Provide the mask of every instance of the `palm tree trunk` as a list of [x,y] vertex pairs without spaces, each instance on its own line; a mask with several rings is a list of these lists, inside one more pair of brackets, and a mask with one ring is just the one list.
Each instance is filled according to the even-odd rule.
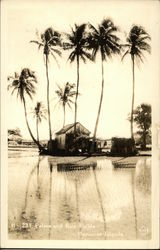
[[77,101],[78,97],[79,83],[79,56],[77,56],[77,87],[75,101],[75,114],[74,129],[74,133],[76,136],[76,129],[77,115]]
[[37,141],[39,144],[39,137],[38,124],[38,118],[36,118],[36,124],[37,136]]
[[64,117],[63,126],[64,128],[65,124],[65,104],[63,104]]
[[96,136],[98,126],[99,120],[101,109],[103,97],[104,87],[104,68],[102,55],[101,53],[102,65],[102,84],[101,93],[99,106],[96,122],[94,132],[92,143],[91,149],[91,153],[94,152],[94,147]]
[[31,131],[28,121],[26,107],[25,99],[23,96],[22,100],[23,100],[25,115],[25,118],[28,130],[32,139],[36,144],[38,146],[39,150],[43,150],[44,148],[40,145],[39,141],[38,143],[37,141],[34,137]]
[[51,142],[52,138],[51,125],[50,115],[50,111],[49,98],[49,83],[48,68],[48,56],[46,53],[46,71],[47,85],[47,102],[48,112],[48,116],[49,130],[49,139]]
[[135,88],[135,69],[134,65],[135,67],[134,62],[134,55],[131,56],[132,62],[132,70],[133,78],[132,93],[132,98],[131,113],[131,137],[134,141],[133,128],[133,117],[134,103],[134,98],[135,92],[134,94]]

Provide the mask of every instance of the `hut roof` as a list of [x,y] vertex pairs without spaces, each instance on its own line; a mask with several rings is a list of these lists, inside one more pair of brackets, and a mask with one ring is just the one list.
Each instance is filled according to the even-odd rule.
[[[70,124],[69,124],[65,126],[60,130],[55,134],[57,135],[64,134],[65,133],[73,127],[74,127],[74,123]],[[88,134],[90,134],[90,131],[84,127],[81,123],[77,122],[76,121],[76,126],[78,124],[86,130],[87,130]]]

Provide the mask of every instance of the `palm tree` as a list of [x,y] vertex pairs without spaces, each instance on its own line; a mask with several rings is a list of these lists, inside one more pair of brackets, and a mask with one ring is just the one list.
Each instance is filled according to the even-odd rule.
[[63,128],[65,125],[65,109],[67,104],[71,109],[71,104],[75,103],[72,100],[72,99],[76,93],[73,89],[75,88],[75,84],[70,84],[68,81],[64,86],[64,88],[63,88],[59,86],[58,85],[58,90],[56,90],[56,94],[58,95],[59,101],[62,105],[63,107],[64,115]]
[[64,50],[72,50],[72,51],[69,56],[68,59],[71,63],[75,61],[76,59],[77,65],[77,82],[75,100],[75,108],[74,127],[74,135],[76,132],[77,112],[77,100],[79,92],[79,69],[80,59],[82,59],[84,63],[86,63],[86,59],[92,60],[90,53],[87,52],[87,41],[86,39],[87,35],[86,28],[86,24],[77,25],[75,24],[74,30],[72,27],[71,33],[66,35],[67,37],[67,42],[63,43],[63,46]]
[[35,43],[38,45],[38,49],[41,49],[39,48],[43,47],[43,52],[45,59],[46,72],[47,84],[47,98],[48,116],[49,133],[49,137],[50,141],[52,140],[52,136],[51,121],[50,114],[49,95],[49,78],[48,69],[49,55],[52,55],[55,61],[57,62],[56,54],[61,55],[61,53],[59,49],[56,47],[61,45],[61,36],[59,32],[55,31],[51,28],[49,28],[45,30],[45,32],[39,37],[38,35],[39,41],[33,40],[29,42]]
[[33,99],[33,95],[36,93],[35,90],[35,85],[33,85],[37,83],[37,80],[34,72],[27,68],[23,68],[20,74],[16,73],[16,71],[14,77],[10,76],[8,78],[9,82],[11,80],[13,81],[9,84],[8,89],[13,89],[11,93],[12,94],[14,94],[15,90],[17,93],[17,97],[19,97],[21,101],[22,101],[24,106],[25,118],[28,130],[29,130],[30,135],[33,140],[37,145],[40,150],[43,150],[43,148],[38,141],[34,137],[29,125],[28,121],[26,105],[26,96],[28,96],[31,100]]
[[145,51],[150,53],[151,49],[150,45],[146,42],[151,39],[149,35],[145,30],[143,27],[134,25],[131,29],[128,37],[127,38],[127,44],[124,44],[124,47],[127,47],[127,49],[122,58],[122,61],[126,55],[129,54],[130,54],[132,63],[132,74],[133,80],[132,91],[132,95],[131,114],[130,120],[131,128],[130,126],[131,132],[131,137],[134,141],[133,128],[133,112],[134,108],[135,86],[135,61],[136,59],[138,64],[140,61],[143,62],[144,55],[143,54],[143,50],[145,53]]
[[93,25],[89,24],[90,32],[88,36],[88,48],[93,50],[92,51],[92,56],[94,61],[95,60],[97,53],[100,52],[101,59],[102,75],[102,82],[101,93],[98,111],[95,127],[94,132],[91,151],[93,151],[94,147],[99,120],[101,109],[103,97],[104,89],[104,61],[108,59],[106,58],[111,58],[113,54],[119,54],[121,49],[121,47],[119,43],[120,39],[116,36],[115,32],[119,31],[118,30],[118,29],[110,19],[104,19],[98,27],[99,28],[95,28]]
[[42,102],[37,102],[35,107],[33,111],[34,117],[35,119],[36,117],[36,124],[37,136],[37,140],[39,144],[39,133],[38,126],[40,122],[41,124],[42,119],[46,119],[46,113],[47,111],[44,106]]

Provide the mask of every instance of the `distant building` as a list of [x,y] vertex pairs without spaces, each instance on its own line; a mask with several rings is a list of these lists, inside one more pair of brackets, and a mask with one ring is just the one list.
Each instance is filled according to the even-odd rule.
[[21,145],[26,146],[37,146],[35,142],[33,140],[27,139],[23,139],[21,143]]
[[[66,135],[69,134],[74,133],[74,124],[75,123],[71,124],[65,126],[60,130],[56,133],[56,138],[55,138],[57,142],[57,145],[58,149],[65,150],[66,140]],[[81,123],[77,122],[76,125],[76,132],[77,132],[83,135],[89,136],[91,132],[82,125]]]

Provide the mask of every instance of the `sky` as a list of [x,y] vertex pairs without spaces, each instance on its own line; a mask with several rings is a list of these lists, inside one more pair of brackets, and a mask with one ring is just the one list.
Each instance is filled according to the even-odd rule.
[[[24,138],[30,139],[25,120],[23,106],[21,102],[17,98],[6,91],[7,81],[7,76],[19,72],[24,68],[28,67],[36,73],[38,80],[37,91],[33,101],[27,100],[27,110],[31,129],[36,137],[36,123],[31,112],[37,101],[42,101],[47,108],[47,87],[45,67],[42,50],[38,51],[37,45],[29,42],[37,39],[36,32],[42,33],[46,28],[51,27],[56,30],[68,33],[75,24],[79,24],[91,22],[95,27],[101,22],[104,17],[111,18],[115,25],[119,27],[120,31],[119,35],[124,42],[133,24],[140,25],[144,27],[151,37],[152,54],[145,54],[146,58],[144,64],[135,67],[135,108],[142,103],[152,104],[154,93],[154,78],[156,73],[153,66],[157,58],[157,51],[158,47],[157,38],[157,33],[159,22],[159,5],[158,1],[126,1],[106,0],[66,1],[62,0],[42,1],[37,0],[33,1],[10,1],[4,0],[2,7],[3,12],[2,21],[2,25],[5,32],[4,38],[5,42],[4,49],[6,54],[5,61],[5,79],[3,83],[3,89],[6,96],[6,123],[8,129],[19,127]],[[132,72],[130,55],[121,62],[121,56],[115,56],[111,59],[108,59],[104,65],[104,77],[105,81],[104,94],[101,113],[97,133],[97,137],[106,139],[114,136],[125,137],[130,137],[130,124],[127,118],[131,108],[132,84]],[[84,63],[80,61],[80,82],[78,102],[78,121],[93,133],[97,115],[101,89],[101,64],[100,57],[97,56],[96,61]],[[55,93],[57,88],[57,84],[63,86],[66,82],[75,83],[77,78],[75,62],[71,64],[66,61],[69,55],[69,51],[63,53],[61,58],[58,58],[59,68],[53,58],[50,57],[49,67],[51,120],[53,134],[63,127],[63,110],[61,106],[56,104],[58,100]],[[44,121],[39,125],[40,139],[49,139],[48,125],[48,121]],[[72,109],[66,108],[66,124],[74,123],[74,105]]]

